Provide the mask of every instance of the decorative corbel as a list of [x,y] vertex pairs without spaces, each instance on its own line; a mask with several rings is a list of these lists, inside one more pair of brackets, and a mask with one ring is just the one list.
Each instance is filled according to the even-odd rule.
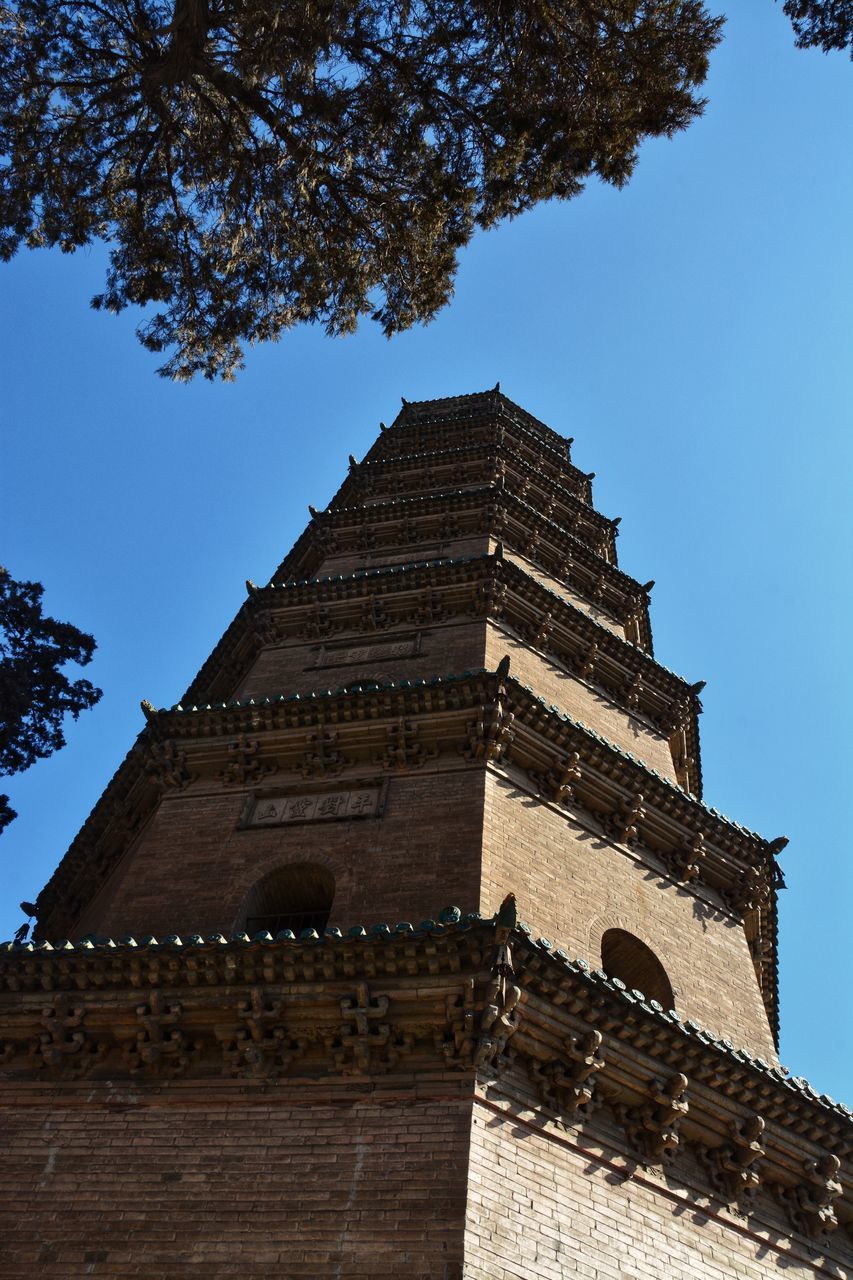
[[456,515],[450,512],[444,514],[441,521],[439,531],[439,536],[441,540],[450,540],[459,538],[461,534],[460,524]]
[[574,560],[571,554],[566,554],[555,568],[555,576],[561,580],[571,581],[574,567]]
[[607,580],[605,574],[600,574],[594,579],[590,588],[590,599],[599,605],[603,599]]
[[314,522],[310,527],[317,547],[321,554],[328,555],[334,554],[339,548],[339,541],[337,533],[326,520]]
[[410,620],[417,623],[432,623],[445,620],[449,615],[443,606],[441,593],[437,590],[424,590],[419,597],[417,605],[409,616]]
[[427,760],[436,758],[438,750],[427,751],[420,745],[418,728],[401,716],[396,722],[386,728],[386,748],[380,757],[375,761],[385,769],[398,771],[421,767]]
[[245,734],[240,734],[235,740],[227,744],[228,760],[218,777],[227,785],[243,786],[250,782],[254,782],[264,775],[274,771],[276,767],[275,761],[265,761],[260,758],[260,741],[251,739]]
[[690,1108],[684,1096],[688,1086],[688,1079],[683,1073],[679,1073],[664,1081],[655,1081],[652,1087],[652,1100],[647,1104],[635,1110],[629,1120],[628,1131],[630,1140],[642,1150],[650,1161],[656,1162],[672,1158],[679,1144],[678,1127]]
[[190,1056],[200,1047],[190,1040],[180,1027],[183,1011],[180,1002],[167,1003],[160,989],[153,989],[147,1002],[136,1007],[137,1021],[140,1027],[134,1040],[126,1046],[125,1053],[131,1074],[137,1074],[146,1070],[155,1075],[175,1076],[182,1073],[189,1064]]
[[388,616],[384,605],[372,594],[369,595],[362,608],[361,615],[360,630],[372,632],[378,630],[388,625]]
[[729,1127],[730,1140],[706,1154],[715,1183],[728,1201],[735,1201],[744,1196],[751,1196],[757,1189],[761,1180],[760,1163],[766,1153],[762,1140],[766,1122],[761,1115],[755,1114],[748,1117],[740,1124],[733,1120]]
[[47,1068],[53,1076],[76,1078],[84,1077],[106,1053],[109,1045],[105,1042],[95,1040],[87,1034],[85,1027],[85,1008],[81,1005],[72,1006],[66,993],[58,993],[51,1006],[45,1007],[41,1014],[42,1031],[29,1048],[30,1057],[38,1067]]
[[543,614],[539,622],[538,626],[531,636],[531,642],[538,647],[543,647],[549,639],[552,628],[552,613],[548,611]]
[[674,870],[678,881],[684,883],[694,879],[699,875],[701,862],[705,854],[705,845],[704,836],[701,832],[695,834],[693,838],[676,850],[674,856]]
[[543,1093],[555,1110],[570,1114],[588,1105],[593,1097],[594,1078],[605,1066],[604,1057],[598,1053],[603,1039],[601,1032],[592,1028],[587,1034],[566,1038],[562,1057],[553,1059],[538,1072],[543,1081]]
[[770,894],[770,888],[765,870],[751,865],[740,876],[737,884],[727,895],[732,907],[741,914],[760,909],[768,901]]
[[630,708],[636,708],[639,703],[643,690],[643,682],[641,674],[637,673],[623,691],[623,699],[626,706]]
[[590,680],[594,675],[599,646],[597,642],[593,642],[589,647],[578,667],[578,674],[581,679]]
[[355,543],[356,549],[363,552],[371,552],[376,546],[376,533],[372,526],[367,525],[363,525],[356,536]]
[[315,777],[334,776],[341,772],[346,762],[342,754],[334,748],[339,736],[337,732],[328,730],[321,724],[314,733],[309,733],[307,737],[307,747],[301,766],[302,777]]
[[282,1022],[283,1002],[265,998],[260,988],[252,987],[250,999],[239,1002],[237,1016],[241,1024],[222,1037],[223,1059],[223,1071],[233,1076],[249,1075],[254,1078],[266,1079],[283,1074],[308,1045],[305,1039],[292,1040]]
[[145,761],[145,770],[161,790],[174,789],[182,789],[196,779],[197,775],[189,771],[187,751],[178,749],[173,741],[166,740],[162,742],[153,742],[148,745]]
[[449,997],[446,1002],[446,1020],[443,1026],[434,1026],[434,1041],[436,1049],[445,1059],[449,1066],[462,1067],[470,1066],[473,1062],[477,1038],[474,978],[466,979],[461,994]]
[[329,610],[324,606],[315,604],[300,634],[300,638],[309,639],[320,639],[329,635],[334,629],[331,624]]
[[572,752],[564,758],[556,757],[548,773],[536,779],[542,791],[546,793],[554,803],[559,804],[574,799],[574,786],[581,776],[580,761],[581,757],[578,752]]
[[364,1074],[390,1069],[397,1060],[397,1052],[391,1044],[392,1034],[390,1025],[382,1020],[387,1014],[390,1002],[388,995],[372,996],[367,982],[358,982],[353,996],[343,998],[340,1003],[342,1021],[338,1028],[337,1040],[332,1050],[337,1069],[343,1074]]
[[515,984],[510,939],[517,922],[517,908],[514,894],[510,893],[505,898],[496,916],[495,943],[490,978],[485,994],[485,1006],[480,1018],[474,1059],[476,1068],[491,1066],[503,1052],[508,1041],[518,1027],[518,1015],[516,1008],[521,995],[521,988]]
[[532,559],[535,555],[540,545],[540,536],[538,530],[533,530],[525,542],[522,549],[524,554]]
[[468,759],[484,759],[491,762],[501,762],[508,754],[515,736],[513,726],[515,715],[507,709],[505,692],[499,687],[494,702],[482,708],[478,719],[468,723],[468,743],[463,753]]
[[827,1234],[837,1229],[838,1223],[833,1203],[842,1193],[842,1185],[837,1176],[840,1168],[840,1159],[833,1154],[828,1153],[816,1158],[803,1161],[801,1182],[788,1191],[786,1198],[794,1225],[804,1233],[816,1240]]
[[609,833],[617,843],[628,844],[638,838],[638,824],[645,817],[644,798],[641,793],[637,793],[631,797],[626,798],[619,807],[611,816],[607,824]]
[[502,615],[507,591],[507,585],[495,576],[484,579],[476,589],[474,609],[477,615],[489,618],[498,618]]

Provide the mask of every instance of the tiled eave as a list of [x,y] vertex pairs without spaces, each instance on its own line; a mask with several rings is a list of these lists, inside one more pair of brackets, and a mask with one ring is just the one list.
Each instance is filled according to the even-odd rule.
[[495,414],[507,422],[531,435],[566,460],[570,459],[570,440],[560,434],[515,403],[496,388],[491,390],[461,396],[422,401],[405,401],[390,429],[411,426],[440,425],[461,423],[486,413]]
[[[556,803],[569,817],[576,814],[618,845],[623,826],[640,851],[645,848],[678,878],[699,835],[704,842],[697,873],[700,880],[718,892],[735,912],[754,910],[753,898],[771,902],[775,893],[772,850],[761,837],[721,815],[582,724],[550,707],[514,679],[483,671],[452,677],[408,681],[303,696],[285,695],[242,704],[150,711],[147,728],[105,791],[38,900],[40,934],[67,930],[150,816],[164,788],[188,786],[225,777],[241,739],[253,758],[252,779],[242,790],[307,776],[321,738],[335,758],[331,779],[372,769],[415,769],[443,757],[458,766],[506,768],[545,803]],[[775,1018],[776,958],[764,925],[766,907],[759,911],[756,947],[764,962],[760,980],[772,1022]],[[566,789],[560,775],[567,766],[573,778]],[[641,813],[629,817],[641,796]]]
[[[160,736],[181,738],[210,737],[216,739],[243,731],[285,730],[323,723],[339,726],[373,721],[385,714],[425,715],[454,710],[470,710],[495,697],[502,681],[494,673],[479,671],[465,674],[373,684],[366,681],[357,689],[319,691],[306,694],[286,694],[213,706],[175,707],[158,711],[151,721]],[[756,833],[725,816],[571,716],[550,705],[510,676],[503,683],[514,716],[550,742],[568,745],[576,740],[588,754],[594,751],[609,762],[605,774],[643,788],[647,804],[657,795],[662,810],[710,823],[717,843],[751,866],[768,844]]]
[[[190,1079],[221,1072],[222,1051],[231,1052],[232,1074],[249,1073],[234,1049],[246,1011],[277,1018],[294,1042],[310,1032],[315,1054],[290,1070],[297,1077],[342,1069],[334,1050],[353,1046],[341,1018],[355,1002],[385,1001],[382,1019],[393,1038],[422,1063],[434,1055],[438,1067],[476,1071],[478,1029],[494,990],[489,986],[497,933],[495,922],[449,908],[436,921],[332,930],[323,935],[236,937],[101,940],[0,946],[0,1031],[6,1080],[75,1081],[79,1064],[89,1089],[102,1077],[113,1085],[127,1072],[125,1055],[141,1040],[139,1014],[154,1022],[161,1013],[185,1032],[197,1052],[185,1071]],[[522,1070],[534,1090],[544,1080],[543,1067],[564,1060],[567,1046],[594,1030],[601,1034],[601,1066],[592,1089],[617,1120],[652,1098],[669,1072],[686,1074],[688,1108],[681,1125],[683,1138],[712,1153],[729,1140],[733,1125],[756,1113],[766,1121],[762,1178],[786,1187],[799,1185],[805,1161],[830,1153],[841,1158],[843,1195],[835,1207],[842,1222],[853,1217],[853,1127],[850,1109],[815,1091],[806,1082],[719,1037],[584,964],[518,925],[506,935],[521,996],[509,1043],[510,1055],[490,1059],[487,1079]],[[80,1031],[82,1057],[56,1055],[43,1061],[39,1049],[69,1016]],[[135,1059],[134,1081],[170,1087],[155,1053]],[[544,1093],[540,1105],[560,1111],[553,1094]],[[571,1112],[561,1118],[569,1125],[584,1117]]]
[[[372,500],[383,496],[375,491],[377,483],[387,480],[393,483],[400,473],[407,474],[417,471],[419,475],[418,489],[442,487],[439,481],[428,485],[422,477],[434,468],[438,471],[465,469],[466,464],[474,463],[491,464],[492,474],[500,463],[508,464],[511,469],[553,498],[555,506],[564,510],[563,522],[568,518],[576,520],[588,545],[595,545],[603,539],[609,542],[611,560],[615,561],[615,529],[613,521],[596,510],[563,483],[560,475],[533,465],[505,443],[488,442],[468,444],[446,449],[427,450],[364,461],[351,467],[348,475],[329,504],[330,509],[361,504],[366,497]],[[517,480],[511,487],[518,488]]]
[[[690,790],[702,796],[701,767],[697,714],[701,709],[696,688],[544,585],[518,565],[494,554],[361,571],[349,575],[255,588],[182,700],[184,705],[226,698],[247,670],[264,643],[282,643],[296,639],[317,641],[345,633],[381,634],[394,626],[427,625],[432,617],[438,620],[486,614],[505,623],[524,639],[554,657],[571,671],[591,667],[587,678],[627,713],[638,713],[666,735],[678,724],[687,732],[687,751],[693,761]],[[374,606],[369,616],[365,611],[368,601]]]
[[[339,508],[317,514],[274,575],[273,582],[310,574],[326,557],[351,553],[362,548],[363,533],[393,531],[410,520],[413,529],[405,541],[428,537],[463,538],[491,533],[559,579],[565,578],[576,592],[620,622],[636,618],[640,632],[640,643],[651,652],[651,632],[646,588],[594,552],[585,543],[521,499],[492,484],[459,491],[450,491],[418,498],[390,500],[367,507]],[[399,543],[386,538],[375,545],[374,555]],[[459,523],[455,531],[442,533],[442,526],[455,518]]]
[[364,461],[372,463],[400,456],[456,448],[463,439],[466,445],[491,445],[507,441],[516,455],[535,466],[559,471],[562,485],[569,486],[581,501],[592,504],[592,481],[595,473],[584,473],[568,461],[566,452],[554,448],[530,432],[493,411],[482,411],[467,419],[462,434],[454,421],[437,421],[410,424],[402,429],[396,427],[382,431],[365,456]]

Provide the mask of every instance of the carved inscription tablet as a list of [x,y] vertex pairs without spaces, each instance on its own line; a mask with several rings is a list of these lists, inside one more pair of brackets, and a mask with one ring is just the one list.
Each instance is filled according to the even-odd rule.
[[255,798],[245,824],[254,827],[280,825],[294,823],[376,816],[379,812],[382,787],[376,786],[343,791],[303,794],[296,796]]
[[419,635],[410,635],[364,644],[324,646],[318,653],[315,665],[319,667],[359,665],[363,663],[416,656],[419,650]]

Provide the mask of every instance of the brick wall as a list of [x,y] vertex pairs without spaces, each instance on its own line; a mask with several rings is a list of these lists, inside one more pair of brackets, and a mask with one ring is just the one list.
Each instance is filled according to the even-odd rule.
[[623,749],[633,754],[645,764],[673,781],[677,780],[668,740],[651,726],[621,708],[589,685],[573,677],[562,667],[498,627],[489,625],[485,666],[492,670],[506,653],[510,655],[512,675],[530,688],[547,703],[570,715]]
[[538,582],[594,619],[622,638],[625,637],[625,627],[603,610],[574,592],[563,582],[550,576],[545,571],[525,557],[507,548],[505,552],[506,559],[516,564]]
[[508,890],[515,892],[521,917],[538,933],[596,968],[601,964],[600,937],[607,928],[621,928],[646,942],[663,964],[675,992],[677,1010],[685,1017],[773,1062],[777,1058],[742,925],[714,905],[710,889],[705,900],[688,888],[679,887],[609,841],[582,828],[562,813],[520,791],[510,780],[488,774],[481,911],[494,911]]
[[353,549],[334,556],[327,556],[312,577],[322,577],[348,574],[368,568],[394,564],[414,563],[442,558],[460,558],[485,554],[488,549],[488,538],[484,533],[455,539],[430,539],[407,544],[401,541],[397,547],[381,548],[369,553]]
[[[438,627],[410,627],[393,631],[351,632],[348,638],[336,634],[326,647],[319,642],[264,647],[234,697],[244,700],[277,694],[342,688],[353,681],[364,680],[380,683],[461,673],[484,666],[485,635],[483,622],[459,623],[447,622]],[[406,652],[406,641],[416,641],[407,647],[418,652]],[[350,653],[355,655],[355,661],[345,661]]]
[[239,921],[239,911],[251,887],[266,874],[287,863],[317,862],[335,875],[336,891],[330,925],[412,920],[415,924],[451,903],[473,911],[478,904],[483,812],[484,773],[451,765],[450,769],[389,778],[383,817],[321,822],[260,829],[240,829],[238,824],[250,789],[217,790],[203,784],[167,795],[112,877],[78,923],[74,937],[93,932],[114,936],[230,932]]
[[781,1274],[792,1278],[845,1275],[844,1270],[811,1263],[804,1245],[790,1245],[783,1228],[768,1232],[707,1209],[684,1184],[668,1186],[663,1176],[638,1169],[627,1177],[624,1165],[607,1164],[596,1144],[579,1151],[575,1134],[560,1135],[479,1102],[473,1114],[463,1280],[563,1280],[567,1276],[604,1280],[761,1280]]
[[368,1280],[401,1273],[414,1280],[460,1280],[466,1164],[471,1102],[451,1080],[439,1100],[314,1100],[291,1085],[246,1099],[195,1086],[119,1091],[106,1085],[78,1094],[21,1094],[17,1108],[0,1105],[3,1140],[0,1185],[3,1223],[0,1278],[144,1277],[153,1280],[196,1275]]

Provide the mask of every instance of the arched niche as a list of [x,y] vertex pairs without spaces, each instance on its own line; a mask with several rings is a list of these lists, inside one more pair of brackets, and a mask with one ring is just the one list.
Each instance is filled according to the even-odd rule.
[[286,865],[275,869],[256,883],[247,895],[238,928],[252,936],[260,932],[269,932],[274,937],[283,930],[290,930],[298,937],[303,930],[313,929],[321,934],[327,925],[335,894],[335,879],[331,872],[319,864],[306,862]]
[[674,1007],[673,989],[665,969],[651,948],[632,934],[618,927],[605,930],[601,940],[601,967],[608,976],[620,979],[628,989],[641,991],[647,998],[657,1000],[666,1011]]

